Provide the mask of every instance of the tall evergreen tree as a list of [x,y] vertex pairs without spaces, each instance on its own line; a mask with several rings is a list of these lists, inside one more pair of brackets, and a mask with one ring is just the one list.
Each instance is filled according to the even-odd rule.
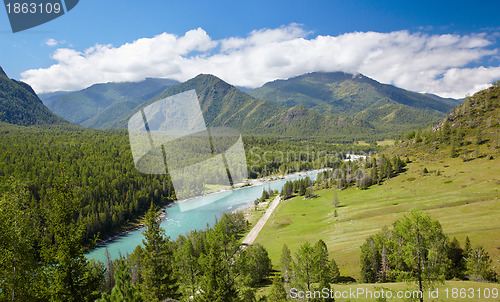
[[116,281],[116,285],[113,288],[110,295],[106,293],[103,293],[102,298],[95,302],[142,302],[143,300],[139,291],[131,282],[131,278],[128,265],[124,259],[118,259],[116,265],[116,269],[114,275],[114,280]]
[[196,293],[199,276],[199,269],[198,256],[197,256],[194,248],[193,243],[190,237],[188,237],[182,242],[182,246],[177,250],[176,257],[177,269],[179,273],[180,280],[183,287],[183,291],[189,296],[194,297]]
[[202,272],[200,294],[195,296],[195,301],[201,301],[228,302],[237,301],[238,297],[238,292],[235,285],[234,277],[231,272],[231,265],[232,259],[227,257],[223,243],[229,241],[221,228],[216,227],[208,232],[207,237],[207,253],[202,255],[200,258],[200,264]]
[[313,265],[314,271],[314,280],[317,282],[326,281],[327,283],[331,281],[332,275],[328,251],[326,244],[321,238],[314,246],[314,261]]
[[140,287],[145,299],[149,301],[162,301],[168,298],[179,298],[178,290],[179,286],[173,268],[173,257],[172,248],[165,236],[164,231],[160,226],[155,206],[152,204],[145,217],[145,229],[143,232],[144,237],[143,242],[144,248],[142,254],[142,264],[141,275],[143,280]]
[[478,281],[491,281],[495,279],[495,274],[491,266],[491,260],[488,253],[480,246],[475,247],[470,250],[466,259],[466,266],[467,270],[466,272],[470,279]]
[[460,246],[460,244],[456,238],[453,238],[449,245],[448,250],[448,257],[451,261],[449,269],[447,271],[447,279],[458,278],[463,280],[465,269],[465,265],[464,250]]
[[467,257],[468,257],[469,252],[472,250],[471,243],[469,236],[466,236],[464,250],[464,256]]
[[50,281],[42,294],[49,301],[71,302],[76,301],[94,301],[99,295],[98,290],[104,280],[104,268],[87,260],[83,253],[84,249],[82,244],[85,232],[85,225],[77,223],[75,217],[79,208],[79,202],[75,199],[66,179],[64,182],[57,182],[55,188],[50,191],[50,203],[45,212],[46,225],[44,229],[46,233],[43,240],[41,252],[43,263],[45,279]]
[[377,275],[381,268],[380,266],[381,262],[381,256],[379,251],[378,240],[377,236],[374,235],[367,238],[365,242],[361,247],[361,254],[360,258],[361,268],[361,278],[363,282],[368,283],[374,283],[378,281]]
[[300,247],[295,256],[294,268],[295,276],[293,282],[297,289],[307,291],[312,291],[312,285],[315,280],[315,259],[314,250],[310,243],[306,242]]
[[[320,239],[314,246],[314,263],[313,270],[314,268],[315,281],[319,283],[317,289],[321,292],[326,289],[327,289],[329,293],[331,289],[330,282],[339,278],[339,271],[337,265],[334,260],[332,261],[329,260],[328,250],[325,242]],[[321,298],[317,301],[335,301],[331,296],[327,298]]]
[[287,295],[287,293],[285,289],[283,281],[280,275],[278,275],[273,278],[272,288],[271,286],[271,291],[268,297],[269,301],[277,302],[281,302],[286,301]]
[[114,276],[115,272],[115,266],[112,260],[111,259],[108,249],[106,247],[105,252],[105,263],[106,269],[105,280],[105,292],[109,294],[111,293],[111,291],[115,284]]
[[245,250],[241,252],[238,259],[240,275],[245,277],[244,278],[246,285],[254,286],[263,281],[269,274],[272,268],[272,264],[267,251],[263,246],[257,243],[257,244],[249,246]]
[[283,275],[285,283],[289,283],[293,274],[292,269],[293,271],[292,263],[293,261],[290,250],[286,244],[283,244],[282,252],[280,260],[281,271]]
[[38,236],[37,218],[32,207],[30,205],[30,194],[26,185],[12,179],[7,184],[6,192],[0,198],[0,301],[34,301],[36,294],[32,285],[36,282],[36,273],[38,266],[36,258],[35,242]]

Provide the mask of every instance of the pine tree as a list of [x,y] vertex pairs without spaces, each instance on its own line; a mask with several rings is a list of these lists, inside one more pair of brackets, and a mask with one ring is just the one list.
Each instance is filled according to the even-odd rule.
[[106,278],[105,288],[105,292],[109,294],[111,293],[111,291],[115,284],[114,275],[115,273],[113,261],[111,260],[109,252],[107,248],[105,250],[105,258],[106,274],[105,278]]
[[142,266],[141,273],[143,281],[140,287],[145,299],[149,301],[162,301],[168,298],[179,298],[178,288],[179,286],[174,271],[172,261],[173,256],[172,249],[168,241],[165,237],[163,229],[160,226],[160,222],[157,218],[156,209],[152,203],[151,206],[145,217],[145,229],[143,232],[144,237],[143,242],[144,248],[142,254]]
[[447,273],[447,279],[458,278],[463,280],[465,268],[464,250],[460,246],[460,244],[456,238],[453,238],[449,245],[448,250],[448,257],[451,261],[450,266]]
[[[405,281],[416,281],[419,287],[419,291],[423,293],[424,283],[430,283],[443,281],[449,260],[446,256],[447,244],[447,238],[442,229],[440,223],[436,220],[432,220],[429,215],[414,210],[410,214],[397,221],[393,225],[393,231],[388,243],[390,244],[391,252],[389,258],[390,262],[401,264],[394,266],[392,272]],[[424,301],[421,296],[420,301]]]
[[300,196],[304,196],[306,193],[307,188],[306,183],[304,180],[305,179],[303,179],[298,182],[299,187],[298,190],[298,195]]
[[196,294],[196,290],[199,276],[199,268],[198,259],[191,238],[186,238],[182,244],[182,247],[178,251],[176,255],[176,261],[178,269],[180,273],[181,284],[183,285],[185,292],[190,296],[194,296]]
[[331,282],[335,283],[339,281],[340,277],[340,271],[336,262],[335,259],[332,258],[330,261],[330,270]]
[[143,300],[140,293],[136,287],[131,284],[131,278],[129,268],[124,259],[118,259],[116,265],[116,270],[114,274],[114,278],[116,282],[116,284],[113,288],[110,295],[103,293],[102,298],[95,302],[142,302]]
[[313,265],[314,271],[314,280],[317,282],[326,281],[327,283],[331,281],[332,275],[327,246],[324,241],[320,239],[314,246],[314,261]]
[[32,285],[36,282],[36,272],[38,265],[36,258],[35,241],[39,235],[37,231],[37,219],[33,210],[29,205],[30,195],[26,185],[19,182],[11,178],[8,184],[8,189],[0,198],[0,300],[4,301],[8,300],[15,301],[27,301],[34,300],[35,293]]
[[65,181],[56,183],[50,194],[51,196],[50,204],[46,211],[47,226],[41,251],[43,262],[45,279],[51,281],[41,295],[45,296],[47,300],[64,302],[81,301],[94,301],[98,296],[98,290],[104,280],[104,268],[97,265],[93,262],[89,262],[83,253],[84,249],[82,243],[85,232],[85,225],[77,223],[74,218],[79,208],[79,203],[74,197],[65,178]]
[[252,245],[245,249],[242,254],[248,255],[246,258],[248,262],[246,266],[247,270],[244,274],[247,274],[250,278],[250,285],[254,286],[263,281],[269,274],[272,268],[272,264],[267,251],[261,244],[257,243],[257,244]]
[[464,253],[464,257],[468,257],[468,255],[471,250],[471,245],[470,238],[467,236],[465,240]]
[[290,181],[287,181],[284,185],[281,194],[283,197],[283,199],[286,199],[291,197],[293,193],[293,183]]
[[377,282],[377,275],[380,269],[380,254],[377,245],[376,240],[376,236],[371,236],[366,239],[365,243],[361,247],[361,254],[360,258],[361,266],[361,278],[363,282],[368,283],[373,283]]
[[309,187],[306,189],[305,198],[310,198],[314,197],[313,190],[313,188],[311,187]]
[[282,252],[280,260],[281,267],[281,271],[283,275],[285,283],[289,283],[290,282],[292,275],[292,261],[293,261],[290,250],[286,244],[283,244]]
[[239,298],[238,302],[257,302],[255,294],[256,290],[255,288],[243,286],[239,291]]
[[470,250],[466,259],[466,264],[467,270],[466,272],[470,279],[477,281],[490,281],[495,278],[495,274],[491,267],[491,260],[487,252],[480,246],[475,247]]
[[225,235],[221,228],[216,227],[208,232],[207,237],[207,252],[200,257],[200,264],[202,272],[200,294],[195,296],[195,301],[203,301],[226,302],[237,301],[238,297],[238,293],[235,286],[234,277],[231,273],[231,269],[230,264],[232,260],[229,256],[229,259],[225,253],[225,249],[222,245],[229,240],[223,238],[227,235]]
[[273,278],[273,281],[270,294],[269,293],[268,300],[270,301],[277,302],[281,302],[286,301],[287,295],[286,289],[285,289],[283,281],[280,275],[278,275]]
[[300,247],[295,256],[294,268],[295,276],[293,280],[295,285],[297,289],[307,291],[312,291],[312,285],[315,279],[314,254],[314,250],[310,243],[306,242]]

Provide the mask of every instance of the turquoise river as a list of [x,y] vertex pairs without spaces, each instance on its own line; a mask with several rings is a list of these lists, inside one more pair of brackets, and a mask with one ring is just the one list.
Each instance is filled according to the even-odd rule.
[[[298,176],[292,178],[282,179],[266,182],[262,184],[242,188],[230,191],[221,192],[199,197],[180,203],[176,203],[166,209],[166,216],[164,221],[162,221],[161,226],[165,231],[167,236],[174,241],[180,234],[185,234],[193,230],[206,229],[207,225],[212,226],[219,217],[224,213],[232,212],[240,208],[251,205],[255,199],[260,197],[264,189],[281,190],[286,181],[298,179],[308,176],[312,179],[316,179],[317,173],[313,174]],[[89,259],[98,260],[104,262],[105,258],[105,250],[108,249],[111,259],[117,258],[121,255],[131,254],[137,245],[142,245],[143,236],[142,229],[137,229],[95,248],[86,255]]]

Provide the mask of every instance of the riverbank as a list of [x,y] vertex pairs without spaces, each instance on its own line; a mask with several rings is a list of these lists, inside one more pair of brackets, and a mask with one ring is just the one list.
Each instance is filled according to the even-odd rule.
[[[284,176],[269,176],[257,179],[251,180],[248,182],[251,184],[241,187],[244,188],[250,186],[255,186],[264,185],[267,183],[278,180],[283,180],[295,178],[303,176],[309,176],[307,175],[317,174],[330,169],[331,168],[323,168],[321,169],[311,170],[292,173],[293,174],[287,174]],[[254,205],[252,202],[242,206],[231,212],[241,212],[241,211],[245,212],[245,216],[248,217],[253,214],[252,213]],[[259,204],[261,206],[267,207],[267,204],[271,201],[266,201]]]
[[[248,205],[253,205],[254,200],[261,198],[263,190],[271,190],[274,192],[280,191],[288,179],[278,176],[266,178],[265,184],[248,186],[228,192],[224,192],[211,196],[200,197],[188,203],[182,204],[172,203],[170,207],[166,210],[166,218],[160,225],[165,231],[165,235],[173,240],[179,236],[195,230],[202,230],[209,226],[213,226],[224,213],[229,213]],[[107,250],[112,260],[128,253],[132,253],[137,246],[142,244],[144,237],[140,228],[134,231],[127,232],[122,236],[114,236],[113,240],[99,246],[87,252],[86,257],[104,262],[106,259]],[[299,179],[316,171],[309,171],[300,173],[300,177],[294,179]],[[316,173],[308,176],[315,180]],[[287,178],[298,175],[288,175]],[[265,203],[261,203],[261,204],[263,209]]]
[[[192,198],[169,203],[159,211],[159,218],[162,222],[167,218],[167,209],[172,206],[190,201],[197,198],[213,195],[228,191],[234,191],[250,187],[259,186],[279,180],[284,180],[319,173],[329,169],[327,168],[304,171],[283,175],[273,175],[255,179],[250,179],[244,182],[233,185],[235,187],[231,189],[223,189]],[[116,240],[132,232],[142,229],[144,225],[141,218],[137,218],[138,223],[133,226],[120,232],[97,242],[95,247],[100,247]],[[232,211],[246,211],[253,205],[250,201],[249,203]]]
[[[203,194],[202,195],[186,199],[174,202],[170,204],[163,209],[165,209],[175,204],[182,204],[186,202],[194,200],[201,197],[207,197],[225,192],[241,190],[250,187],[259,186],[276,181],[289,179],[320,173],[331,168],[323,168],[321,169],[302,171],[284,175],[273,175],[255,179],[249,179],[244,182],[234,184],[232,188],[226,188],[211,192]],[[235,212],[244,210],[252,204],[248,204],[241,207],[231,212]]]
[[287,179],[314,174],[323,172],[324,171],[332,169],[330,168],[324,168],[320,169],[312,170],[296,172],[291,174],[287,174],[283,176],[269,176],[247,181],[253,185],[261,185],[267,183],[265,182],[269,182],[277,180]]
[[[141,215],[140,217],[136,219],[137,223],[131,223],[133,226],[130,227],[113,235],[101,240],[97,241],[95,248],[104,245],[113,241],[121,237],[126,235],[131,232],[137,231],[143,228],[144,226],[143,219],[144,215]],[[158,219],[160,221],[164,221],[166,218],[167,212],[166,214],[166,209],[170,207],[176,203],[172,202],[167,205],[159,210]]]

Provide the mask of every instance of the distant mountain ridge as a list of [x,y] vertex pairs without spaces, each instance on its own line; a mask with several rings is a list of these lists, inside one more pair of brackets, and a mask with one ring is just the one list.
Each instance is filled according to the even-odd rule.
[[69,94],[77,92],[75,91],[54,91],[56,92],[44,93],[38,93],[38,97],[41,99],[45,106],[47,106],[51,103],[55,101],[63,96]]
[[249,135],[264,135],[295,138],[322,137],[329,135],[336,137],[343,136],[350,134],[367,135],[375,130],[368,122],[340,116],[319,114],[300,105],[288,109],[268,101],[258,100],[243,92],[213,75],[202,74],[181,84],[168,88],[162,93],[137,108],[126,118],[116,123],[112,128],[126,128],[129,117],[142,108],[164,98],[192,89],[196,91],[207,126],[211,127],[228,126],[239,130],[243,133]]
[[353,75],[341,72],[325,73],[317,72],[299,76],[286,80],[278,80],[267,83],[259,88],[244,92],[212,75],[201,74],[183,83],[171,80],[150,78],[140,82],[131,82],[96,84],[78,92],[58,92],[42,95],[49,108],[58,114],[72,122],[86,127],[106,129],[126,129],[129,118],[140,109],[160,99],[193,89],[197,93],[207,126],[228,126],[238,129],[244,134],[294,138],[313,138],[318,137],[346,141],[350,140],[379,139],[393,137],[409,130],[427,127],[440,121],[459,101],[409,91],[381,83],[360,74]]
[[62,92],[42,95],[51,111],[63,117],[72,122],[86,127],[103,129],[110,128],[113,121],[127,115],[135,107],[160,93],[168,87],[180,83],[176,81],[168,79],[148,78],[146,80],[138,82],[124,82],[95,84],[87,88],[80,91],[66,93]]
[[366,120],[372,124],[381,127],[395,125],[402,125],[416,127],[428,124],[432,124],[444,117],[454,106],[458,105],[459,101],[452,99],[447,99],[432,95],[423,94],[409,91],[390,85],[380,83],[361,74],[352,74],[341,72],[315,72],[291,78],[287,80],[276,80],[265,84],[261,87],[252,90],[247,93],[256,98],[267,100],[286,107],[293,107],[299,104],[318,112],[332,114],[338,114],[351,116],[357,119]]
[[52,113],[47,107],[45,107],[32,88],[27,84],[23,82],[14,80],[9,78],[0,66],[0,122],[17,125],[27,126],[38,125],[53,125],[57,124],[62,125],[69,125],[70,123]]

